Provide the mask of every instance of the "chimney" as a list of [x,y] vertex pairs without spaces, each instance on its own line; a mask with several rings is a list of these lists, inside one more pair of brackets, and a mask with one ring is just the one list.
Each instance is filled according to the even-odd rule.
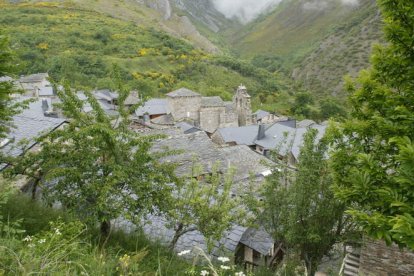
[[261,139],[265,138],[265,125],[261,124],[260,123],[258,130],[257,140],[261,140]]
[[49,110],[49,105],[47,101],[47,99],[42,99],[42,108],[43,112],[45,112]]

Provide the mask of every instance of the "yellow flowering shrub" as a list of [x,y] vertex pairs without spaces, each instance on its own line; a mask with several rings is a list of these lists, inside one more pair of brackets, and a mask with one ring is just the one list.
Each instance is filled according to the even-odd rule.
[[41,49],[42,50],[47,50],[49,47],[48,43],[42,42],[43,43],[39,43],[37,46],[37,48]]

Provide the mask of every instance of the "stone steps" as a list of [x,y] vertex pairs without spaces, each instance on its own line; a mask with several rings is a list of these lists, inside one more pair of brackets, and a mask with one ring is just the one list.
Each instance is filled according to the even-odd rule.
[[347,247],[346,250],[346,255],[344,259],[343,275],[346,276],[357,276],[359,275],[360,257],[359,251],[356,250],[351,247]]

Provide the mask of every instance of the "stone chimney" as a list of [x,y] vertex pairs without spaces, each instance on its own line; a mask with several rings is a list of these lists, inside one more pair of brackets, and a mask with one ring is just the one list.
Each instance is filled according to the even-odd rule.
[[44,113],[49,110],[49,105],[47,100],[46,99],[42,99],[42,109]]
[[261,124],[260,124],[258,128],[258,131],[257,140],[261,140],[261,139],[265,138],[265,125]]

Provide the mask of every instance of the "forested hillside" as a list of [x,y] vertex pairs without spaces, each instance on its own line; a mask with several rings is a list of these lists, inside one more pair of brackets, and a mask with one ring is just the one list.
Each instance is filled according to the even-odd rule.
[[150,28],[143,24],[138,25],[132,21],[118,19],[71,4],[38,3],[34,4],[2,4],[0,11],[0,26],[10,37],[12,47],[17,53],[21,67],[20,74],[48,72],[54,80],[68,79],[75,88],[109,88],[113,85],[110,78],[112,69],[115,64],[120,67],[124,82],[132,89],[137,89],[145,96],[159,96],[180,87],[188,87],[206,95],[219,95],[227,100],[231,99],[234,88],[241,83],[245,84],[252,95],[278,96],[280,99],[274,109],[283,109],[290,97],[287,93],[288,86],[281,76],[227,57],[217,57],[201,50],[182,40],[175,38],[156,28]]

